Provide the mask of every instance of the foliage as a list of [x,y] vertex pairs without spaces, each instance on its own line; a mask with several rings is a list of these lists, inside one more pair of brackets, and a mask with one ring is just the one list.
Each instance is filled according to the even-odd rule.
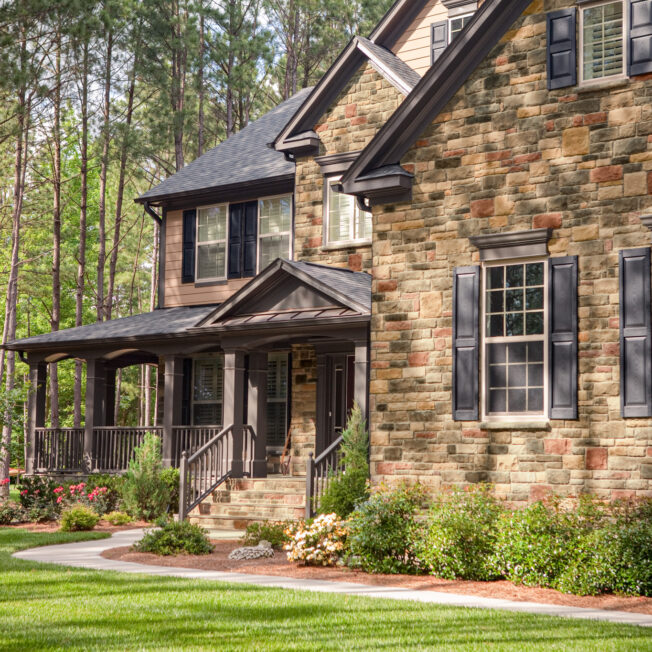
[[415,541],[415,549],[421,565],[429,569],[432,574],[447,579],[484,580],[495,579],[497,575],[490,562],[496,543],[496,528],[498,520],[505,510],[491,494],[491,487],[487,485],[469,486],[463,490],[458,488],[439,494],[435,499],[430,511],[425,536]]
[[338,514],[321,514],[311,521],[303,522],[298,522],[289,526],[286,531],[289,541],[284,546],[287,553],[288,561],[301,561],[307,565],[324,566],[332,566],[338,563],[345,547],[347,532],[345,525],[340,521]]
[[100,518],[98,514],[89,507],[78,503],[77,505],[67,508],[62,513],[60,523],[61,530],[65,532],[80,531],[88,531],[94,529]]
[[170,503],[170,491],[164,477],[160,449],[160,438],[148,431],[144,438],[143,444],[135,449],[133,458],[130,463],[128,472],[125,477],[124,494],[124,501],[127,512],[133,517],[150,521],[159,517],[165,513]]
[[105,507],[105,511],[109,512],[117,510],[121,508],[123,491],[124,491],[125,479],[123,475],[107,474],[90,474],[87,479],[87,485],[95,487],[104,487],[106,491],[103,496],[103,500]]
[[179,500],[180,480],[179,469],[170,467],[163,469],[161,475],[162,479],[169,491],[169,513],[179,513]]
[[132,522],[132,518],[127,514],[123,512],[117,511],[112,511],[112,512],[105,514],[103,518],[106,521],[115,526],[124,525]]
[[415,553],[414,541],[421,537],[423,527],[417,522],[417,514],[425,499],[424,489],[419,485],[411,487],[403,485],[394,489],[382,487],[365,502],[359,505],[351,515],[347,523],[349,531],[348,541],[349,563],[359,567],[368,572],[379,573],[416,573],[419,569],[419,563]]
[[92,490],[88,490],[91,485],[81,482],[77,484],[60,485],[52,491],[56,496],[56,503],[62,509],[78,505],[83,505],[90,508],[100,516],[104,514],[108,511],[108,502],[105,498],[108,488],[95,486]]
[[23,522],[25,519],[25,512],[20,504],[12,500],[7,500],[5,501],[0,501],[0,525],[8,525]]
[[210,554],[214,548],[210,542],[205,531],[200,527],[187,521],[169,521],[159,529],[148,530],[142,539],[134,545],[134,549],[140,552],[147,552],[165,556],[179,554],[202,555]]
[[346,428],[342,434],[343,439],[340,451],[341,461],[344,468],[340,473],[332,476],[322,497],[319,509],[320,513],[335,513],[341,518],[347,518],[353,511],[357,504],[368,499],[369,495],[369,466],[368,462],[369,446],[368,434],[366,428],[366,424],[359,406],[356,401],[351,412]]
[[46,510],[50,509],[55,513],[58,511],[57,506],[57,495],[53,492],[57,485],[54,481],[46,476],[23,476],[19,485],[20,497],[19,499],[22,506],[27,510]]
[[288,528],[293,524],[289,521],[265,521],[261,523],[256,522],[248,524],[244,534],[241,540],[242,546],[256,546],[262,540],[268,541],[274,548],[281,548],[291,539],[287,533]]

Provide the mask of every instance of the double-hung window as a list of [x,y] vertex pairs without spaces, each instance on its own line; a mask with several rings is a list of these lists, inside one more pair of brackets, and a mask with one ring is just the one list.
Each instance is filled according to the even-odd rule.
[[453,41],[461,32],[466,25],[472,20],[474,13],[466,14],[449,18],[449,43]]
[[581,9],[580,27],[581,43],[581,80],[586,82],[624,74],[626,61],[625,24],[626,19],[625,4],[621,1],[596,4]]
[[258,231],[258,270],[261,271],[277,258],[290,258],[291,254],[292,216],[292,195],[261,199],[258,203],[259,218]]
[[325,244],[330,245],[365,243],[370,243],[372,236],[372,218],[371,213],[359,209],[353,196],[337,192],[334,188],[339,179],[330,177],[326,179],[325,224]]
[[526,261],[512,263],[486,264],[483,269],[484,283],[483,319],[484,343],[482,354],[484,373],[484,413],[488,418],[505,416],[527,417],[547,415],[546,366],[547,349],[546,289],[547,261]]
[[224,366],[222,354],[208,357],[193,358],[192,411],[192,425],[222,425],[223,383]]
[[284,446],[288,429],[288,416],[287,412],[288,400],[288,366],[289,357],[287,353],[278,352],[268,354],[267,393],[267,443],[271,446]]
[[197,209],[197,240],[196,273],[195,278],[200,281],[221,280],[226,278],[227,224],[228,208],[226,204],[201,208]]

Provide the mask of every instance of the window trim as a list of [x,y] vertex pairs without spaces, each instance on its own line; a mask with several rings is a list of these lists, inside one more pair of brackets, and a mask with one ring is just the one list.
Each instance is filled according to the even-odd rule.
[[[481,422],[494,423],[515,422],[513,423],[532,422],[548,423],[549,419],[549,391],[550,387],[549,370],[549,257],[536,256],[484,261],[481,265],[480,298],[480,381],[480,399],[481,405],[480,416]],[[539,262],[543,264],[544,272],[544,304],[543,317],[544,327],[542,335],[530,336],[526,335],[514,337],[503,336],[499,341],[514,342],[522,342],[543,341],[543,408],[541,412],[495,414],[488,411],[488,370],[486,349],[488,339],[495,340],[486,336],[486,317],[487,269],[494,267],[504,267],[514,264],[530,264]]]
[[278,233],[264,235],[262,238],[288,234],[289,236],[289,245],[288,256],[291,261],[294,255],[294,197],[293,193],[281,193],[257,198],[257,224],[256,245],[257,249],[256,254],[256,274],[260,273],[261,269],[260,264],[260,242],[261,238],[260,229],[260,205],[261,201],[286,197],[290,198],[290,230]]
[[[578,6],[579,15],[578,28],[578,54],[577,58],[579,71],[578,78],[578,86],[584,87],[602,84],[606,82],[617,81],[627,79],[629,49],[628,45],[629,25],[629,12],[627,9],[625,0],[598,0],[596,1],[584,2]],[[617,3],[621,4],[623,20],[622,25],[622,38],[623,52],[622,69],[620,73],[587,80],[584,79],[584,11],[597,7]]]
[[[223,410],[224,406],[224,353],[205,353],[191,356],[192,362],[192,369],[190,393],[190,417],[191,425],[195,427],[195,405],[209,405],[218,404],[221,406],[222,422],[224,414]],[[222,401],[212,400],[195,400],[195,374],[196,364],[198,360],[216,359],[221,357],[222,363]],[[223,424],[206,424],[198,427],[206,427],[217,426],[222,427]]]
[[469,17],[473,17],[476,11],[472,11],[472,12],[455,15],[450,15],[449,13],[448,20],[448,42],[449,46],[453,41],[452,32],[452,21]]
[[[195,225],[196,232],[195,243],[195,283],[204,283],[218,281],[226,281],[228,273],[228,246],[230,233],[229,232],[229,219],[230,203],[221,202],[213,204],[199,206],[196,208]],[[226,221],[225,240],[199,241],[199,223],[200,211],[221,206],[225,207],[226,213]],[[218,244],[223,242],[225,246],[225,254],[224,275],[212,277],[199,277],[199,249],[200,245]]]
[[[324,181],[323,220],[323,233],[322,244],[325,249],[340,248],[350,246],[364,246],[372,244],[373,236],[373,222],[372,220],[371,238],[366,238],[342,240],[335,240],[331,241],[329,237],[330,225],[330,189],[333,184],[341,179],[341,175],[326,175],[323,177]],[[353,208],[354,206],[354,212],[350,219],[349,235],[353,235],[356,211],[361,212],[354,199]]]

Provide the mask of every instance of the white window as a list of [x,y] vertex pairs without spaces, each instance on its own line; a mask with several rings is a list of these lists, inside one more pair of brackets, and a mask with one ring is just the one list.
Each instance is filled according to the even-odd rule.
[[449,43],[453,41],[460,33],[463,29],[472,19],[474,14],[472,13],[449,18]]
[[288,399],[288,353],[269,353],[268,358],[267,397],[267,445],[282,447],[285,442],[288,429],[287,411]]
[[371,213],[359,209],[353,196],[336,192],[333,187],[340,179],[326,178],[325,224],[326,244],[344,244],[348,243],[371,242],[372,234],[372,218]]
[[201,208],[197,209],[197,239],[196,280],[221,280],[226,278],[226,254],[228,205],[219,205]]
[[261,271],[277,258],[290,258],[291,254],[292,216],[292,195],[261,199],[258,201],[259,210],[258,239],[258,270]]
[[223,389],[223,381],[224,367],[222,354],[208,357],[194,358],[193,362],[192,425],[222,425]]
[[581,69],[582,81],[590,81],[624,74],[626,61],[625,32],[625,16],[624,3],[619,1],[597,4],[581,9],[581,25],[580,29],[581,41]]
[[484,381],[483,411],[486,417],[530,418],[547,414],[547,384],[546,380],[547,336],[547,303],[546,299],[547,265],[544,261],[527,261],[514,263],[488,264],[484,267],[483,319],[484,345],[483,349]]

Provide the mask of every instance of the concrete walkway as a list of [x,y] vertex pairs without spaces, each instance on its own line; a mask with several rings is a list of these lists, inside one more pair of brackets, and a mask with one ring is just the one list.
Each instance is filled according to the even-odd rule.
[[212,571],[184,568],[155,566],[105,559],[100,554],[105,550],[121,546],[131,545],[142,537],[143,531],[134,529],[116,533],[108,539],[35,548],[15,553],[14,557],[30,561],[51,563],[97,570],[107,570],[151,575],[241,583],[259,587],[272,587],[401,600],[460,607],[500,609],[517,612],[583,619],[592,619],[615,623],[652,627],[652,615],[528,602],[519,602],[501,599],[459,594],[342,582]]

